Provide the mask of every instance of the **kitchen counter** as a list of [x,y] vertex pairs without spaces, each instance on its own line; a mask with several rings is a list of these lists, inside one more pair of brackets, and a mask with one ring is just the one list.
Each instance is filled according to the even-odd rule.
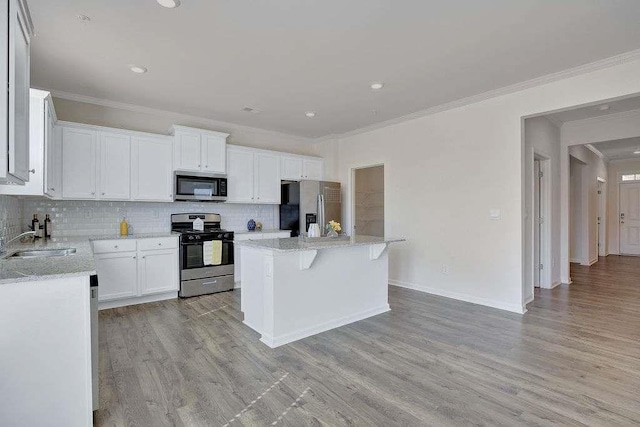
[[285,232],[291,233],[291,230],[269,229],[264,229],[260,231],[251,231],[244,229],[246,230],[233,231],[237,235],[242,235],[249,234],[254,235],[252,234],[258,235],[271,234]]
[[[15,242],[8,245],[6,254],[0,259],[0,285],[19,282],[47,280],[68,277],[88,276],[96,274],[92,250],[89,240],[85,238],[66,238],[38,239],[34,242],[25,243]],[[12,253],[22,250],[62,249],[63,248],[75,248],[77,253],[65,256],[22,259],[16,258],[11,258]]]
[[297,238],[267,239],[243,241],[235,242],[239,246],[245,246],[277,252],[290,252],[326,249],[345,247],[373,245],[378,244],[385,244],[404,241],[404,239],[396,238],[383,238],[371,236],[339,236],[334,238],[327,237],[313,238]]
[[161,232],[159,233],[146,233],[132,234],[124,236],[120,236],[119,234],[113,235],[106,235],[89,238],[89,241],[114,240],[119,240],[142,239],[155,238],[176,237],[180,236],[180,232]]

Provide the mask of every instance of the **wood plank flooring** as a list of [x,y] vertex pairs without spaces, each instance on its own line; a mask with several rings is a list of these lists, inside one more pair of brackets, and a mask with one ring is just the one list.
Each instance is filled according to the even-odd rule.
[[571,266],[574,284],[536,292],[535,299],[524,316],[394,287],[390,289],[391,312],[271,350],[258,341],[258,335],[241,323],[239,291],[100,311],[100,407],[96,421],[99,426],[361,426],[562,425],[624,426],[640,424],[640,258],[608,256],[592,267]]

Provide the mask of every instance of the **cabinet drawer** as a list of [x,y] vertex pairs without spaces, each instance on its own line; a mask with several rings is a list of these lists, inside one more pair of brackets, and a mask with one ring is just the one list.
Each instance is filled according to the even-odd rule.
[[105,253],[115,253],[132,251],[136,251],[136,240],[102,240],[100,241],[93,241],[93,250],[94,254]]
[[177,237],[170,237],[166,238],[154,238],[142,239],[138,240],[138,246],[140,250],[148,250],[169,249],[173,249],[178,247],[178,241]]

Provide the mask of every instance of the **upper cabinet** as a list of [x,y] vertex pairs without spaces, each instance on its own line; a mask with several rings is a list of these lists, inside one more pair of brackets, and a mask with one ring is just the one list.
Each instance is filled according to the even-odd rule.
[[313,157],[290,155],[283,155],[280,160],[281,166],[281,179],[284,180],[298,181],[303,180],[323,180],[323,175],[324,163],[322,159]]
[[169,202],[173,201],[173,169],[172,165],[173,147],[172,140],[165,136],[149,137],[138,137],[132,137],[132,199],[143,201],[164,201]]
[[62,192],[63,198],[76,199],[96,199],[97,185],[96,186],[97,162],[97,131],[90,129],[80,128],[64,127],[62,131],[62,183],[63,187]]
[[45,182],[47,173],[45,166],[45,156],[48,155],[47,151],[47,147],[53,143],[54,135],[55,114],[49,92],[39,90],[31,89],[30,93],[29,146],[29,161],[31,172],[29,181],[23,185],[0,185],[0,194],[42,196],[46,194],[49,195],[45,190],[46,186]]
[[227,202],[236,203],[280,204],[280,183],[281,179],[280,166],[280,157],[277,153],[268,151],[236,146],[227,146],[227,162],[228,170],[227,177],[228,195]]
[[131,176],[131,137],[125,133],[99,132],[99,156],[100,162],[98,183],[100,191],[99,198],[106,200],[126,200],[130,198]]
[[186,127],[177,125],[172,127],[171,133],[174,135],[174,168],[177,170],[188,171],[207,172],[225,174],[227,173],[226,159],[226,141],[229,134]]
[[0,170],[0,182],[17,184],[21,185],[30,180],[29,151],[30,57],[30,38],[33,32],[33,28],[29,12],[26,3],[21,0],[9,0],[0,14],[0,77],[8,90],[0,92]]

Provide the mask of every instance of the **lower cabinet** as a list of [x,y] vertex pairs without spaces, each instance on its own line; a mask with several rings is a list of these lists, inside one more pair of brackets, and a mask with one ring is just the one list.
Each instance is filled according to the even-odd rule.
[[[281,230],[279,231],[253,232],[245,233],[236,233],[233,241],[260,240],[266,239],[289,238],[292,236],[290,231]],[[238,285],[241,281],[241,249],[239,245],[234,245],[234,282]]]
[[161,238],[114,240],[102,240],[93,242],[94,258],[98,275],[100,308],[110,308],[172,298],[176,298],[179,287],[178,237]]

